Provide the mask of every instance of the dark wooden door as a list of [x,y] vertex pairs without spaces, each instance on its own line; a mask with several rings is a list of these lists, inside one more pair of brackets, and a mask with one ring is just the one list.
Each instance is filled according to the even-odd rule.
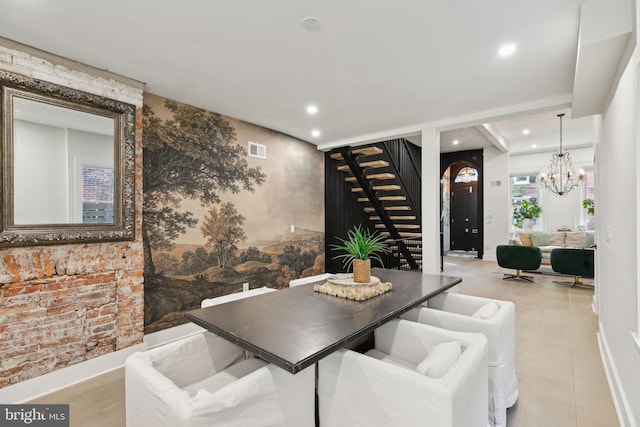
[[477,181],[473,181],[468,183],[461,182],[452,184],[451,205],[451,217],[450,230],[451,239],[450,246],[452,250],[474,251],[478,250],[478,233],[477,210],[478,205],[477,186]]

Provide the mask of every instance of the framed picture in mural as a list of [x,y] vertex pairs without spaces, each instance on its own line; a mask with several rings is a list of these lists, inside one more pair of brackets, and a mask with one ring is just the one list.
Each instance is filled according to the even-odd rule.
[[[145,262],[145,334],[185,322],[184,311],[198,307],[203,299],[240,291],[247,282],[250,288],[265,286],[275,288],[286,287],[291,279],[324,272],[324,156],[315,146],[271,130],[150,94],[145,94],[143,113],[144,204],[143,215],[143,234]],[[250,156],[247,148],[249,140],[268,147],[269,156]]]

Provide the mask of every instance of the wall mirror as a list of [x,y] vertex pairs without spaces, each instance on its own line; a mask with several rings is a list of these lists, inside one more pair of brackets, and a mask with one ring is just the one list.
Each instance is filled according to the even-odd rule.
[[135,109],[133,105],[0,70],[2,109],[0,117],[2,133],[0,173],[2,194],[0,246],[49,244],[134,239]]

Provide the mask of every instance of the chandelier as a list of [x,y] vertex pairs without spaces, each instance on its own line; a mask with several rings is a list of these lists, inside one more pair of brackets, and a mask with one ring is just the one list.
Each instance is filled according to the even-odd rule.
[[558,114],[560,121],[560,147],[559,152],[553,154],[548,172],[540,175],[540,183],[548,190],[556,194],[561,196],[569,192],[583,182],[585,178],[585,172],[581,169],[576,173],[573,167],[569,152],[563,151],[562,144],[562,119],[565,114]]

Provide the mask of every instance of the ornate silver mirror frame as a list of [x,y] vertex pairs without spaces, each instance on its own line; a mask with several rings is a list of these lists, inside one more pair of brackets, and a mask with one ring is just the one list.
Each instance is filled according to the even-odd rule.
[[[1,130],[0,157],[1,200],[0,209],[0,247],[30,245],[127,240],[133,240],[135,232],[135,106],[100,96],[0,70],[1,108],[0,120]],[[29,193],[16,195],[16,162],[16,138],[14,124],[14,102],[21,105],[33,102],[39,106],[67,109],[100,119],[106,118],[113,121],[113,163],[109,170],[109,181],[113,187],[107,217],[95,222],[87,222],[83,211],[80,220],[56,221],[39,220],[32,223],[28,220],[15,220],[16,197],[30,197]],[[51,172],[66,166],[51,159]]]

